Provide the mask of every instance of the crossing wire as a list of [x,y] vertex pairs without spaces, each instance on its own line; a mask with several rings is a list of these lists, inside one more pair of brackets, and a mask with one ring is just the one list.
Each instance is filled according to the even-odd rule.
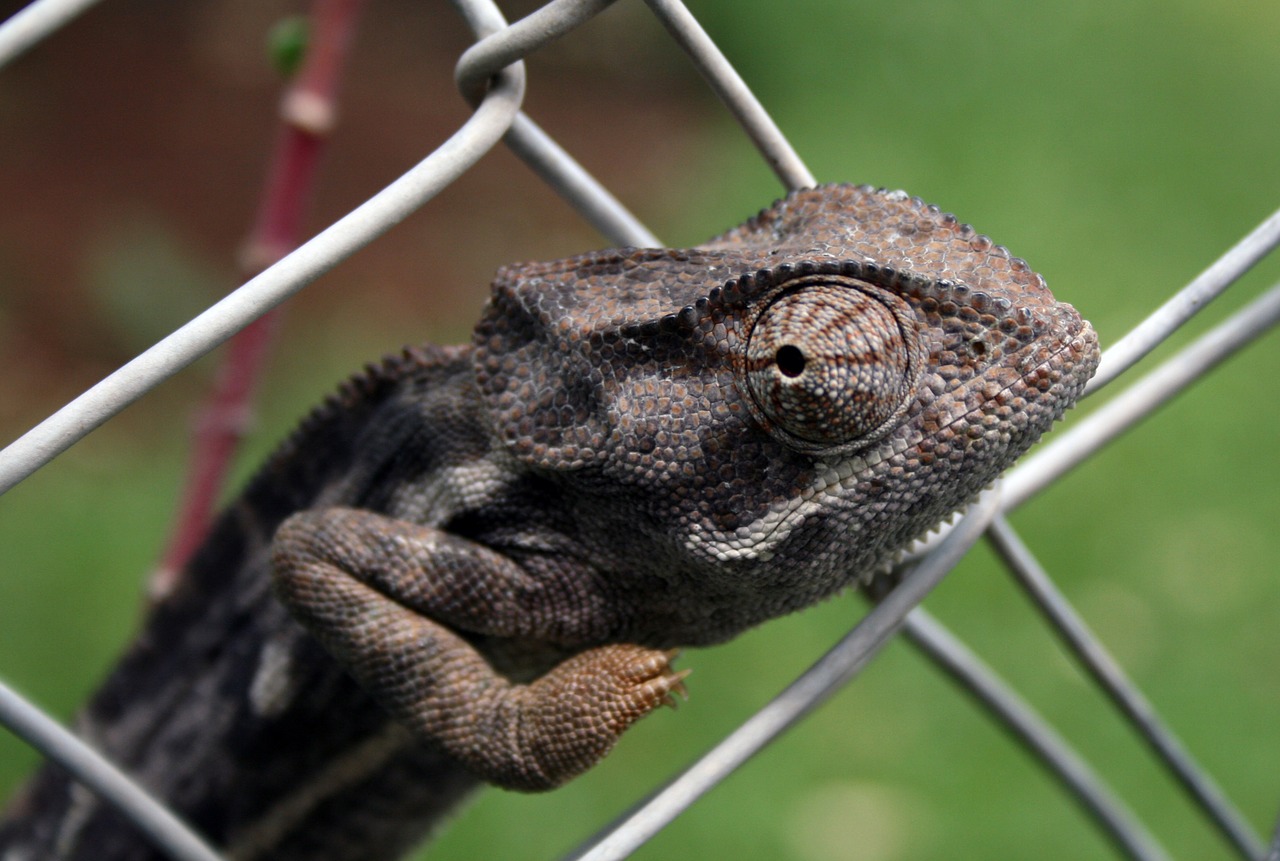
[[[942,625],[915,606],[987,527],[1011,569],[1028,587],[1077,654],[1242,857],[1260,860],[1268,851],[1212,780],[1201,772],[1067,604],[1001,514],[1031,497],[1173,397],[1233,352],[1272,329],[1280,318],[1280,285],[1115,398],[1010,473],[1001,492],[988,492],[953,529],[932,540],[910,561],[911,573],[832,651],[700,762],[572,856],[596,861],[627,855],[856,674],[892,634],[899,629],[1027,745],[1080,801],[1124,854],[1137,859],[1165,859],[1168,854],[1075,752]],[[454,6],[478,39],[456,64],[457,85],[475,110],[458,131],[407,173],[281,260],[114,372],[0,451],[0,494],[12,488],[133,402],[398,223],[453,182],[502,140],[611,243],[655,247],[661,241],[521,110],[525,73],[520,60],[585,23],[613,0],[555,0],[510,26],[490,0],[454,0]],[[159,803],[8,687],[0,687],[0,720],[116,805],[178,861],[211,861],[217,854]],[[647,6],[686,53],[788,190],[815,184],[813,175],[708,34],[678,0],[646,0]],[[1107,352],[1089,394],[1118,378],[1274,248],[1280,238],[1278,211]],[[0,25],[0,68],[93,5],[95,0],[38,0]],[[1280,835],[1267,856],[1280,858]]]

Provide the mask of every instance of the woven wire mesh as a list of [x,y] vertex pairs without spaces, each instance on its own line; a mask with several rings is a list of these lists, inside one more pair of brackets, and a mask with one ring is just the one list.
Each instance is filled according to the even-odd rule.
[[[553,3],[508,30],[490,5],[459,2],[458,7],[478,37],[493,34],[459,61],[459,86],[479,106],[455,136],[397,181],[291,255],[109,377],[0,453],[0,485],[6,490],[255,317],[372,240],[449,185],[503,138],[613,244],[654,244],[654,237],[566,157],[519,111],[524,73],[501,68],[575,28],[609,3]],[[999,495],[986,500],[986,516],[1019,506],[1118,433],[1150,413],[1199,374],[1273,325],[1280,312],[1280,302],[1274,289],[1148,376],[1114,399],[1050,443],[1011,474]],[[830,661],[746,725],[681,784],[585,856],[618,857],[642,840],[648,831],[725,777],[724,763],[737,764],[793,720],[807,712],[866,660],[870,649],[860,645],[847,655],[838,647]],[[813,177],[680,4],[654,1],[648,5],[695,61],[787,188],[811,184]],[[1158,312],[1139,333],[1110,351],[1099,380],[1108,383],[1166,338],[1276,242],[1280,226],[1272,216],[1242,245]],[[1130,821],[1123,805],[1093,788],[1086,766],[1074,760],[1059,768],[1086,793],[1117,841],[1134,857],[1166,857],[1155,840]],[[88,4],[44,1],[0,29],[0,65],[31,45]],[[907,631],[927,651],[935,651],[948,671],[967,677],[973,690],[998,692],[929,616],[915,615]],[[1243,854],[1258,858],[1262,846],[1230,809],[1219,813],[1222,831],[1233,835]],[[1001,555],[1013,560],[1025,555],[1007,520],[997,518],[993,533]],[[197,846],[174,846],[175,857],[205,857]],[[1043,734],[1032,735],[1031,747],[1053,747],[1055,742]],[[1146,714],[1145,704],[1121,693],[1130,710]],[[1011,562],[1025,576],[1034,576],[1034,562]],[[36,714],[30,718],[36,734],[46,726]],[[1198,790],[1215,804],[1216,789]],[[38,743],[47,753],[58,743],[45,740]],[[1061,284],[1055,284],[1063,298],[1074,300]],[[1261,740],[1242,746],[1252,753]]]

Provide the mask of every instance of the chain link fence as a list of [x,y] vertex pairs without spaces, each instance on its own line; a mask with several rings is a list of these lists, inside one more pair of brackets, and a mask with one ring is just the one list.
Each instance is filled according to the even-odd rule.
[[[1105,401],[1033,453],[957,522],[929,540],[908,563],[910,571],[902,586],[876,605],[846,637],[791,685],[685,772],[572,856],[591,859],[624,858],[855,676],[899,629],[1043,763],[1126,857],[1146,859],[1173,858],[1093,767],[966,646],[917,604],[983,535],[1063,641],[1227,846],[1244,859],[1280,858],[1280,842],[1270,848],[1178,738],[1045,574],[1006,517],[1280,321],[1280,286],[1273,287],[1141,376],[1133,368],[1280,243],[1280,212],[1270,216],[1107,350],[1088,395],[1110,385]],[[491,2],[456,0],[454,5],[478,41],[457,60],[456,81],[475,111],[447,141],[395,181],[288,255],[109,375],[0,452],[0,492],[8,491],[129,405],[390,229],[444,190],[499,144],[505,144],[612,244],[651,246],[663,243],[522,111],[526,82],[522,59],[577,28],[611,4],[597,0],[556,0],[510,26]],[[112,766],[8,688],[0,688],[0,720],[128,813],[176,859],[216,859],[218,855]],[[646,0],[648,8],[696,67],[787,190],[814,185],[814,177],[728,61],[684,6],[674,0]],[[38,0],[0,27],[0,68],[93,4],[82,0]],[[1244,753],[1269,738],[1241,741]]]

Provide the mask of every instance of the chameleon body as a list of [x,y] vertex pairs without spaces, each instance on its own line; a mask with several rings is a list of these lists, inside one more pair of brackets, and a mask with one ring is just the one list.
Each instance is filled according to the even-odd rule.
[[[1041,435],[1077,398],[1099,358],[1094,331],[1020,260],[950,216],[902,193],[839,185],[799,191],[740,226],[696,248],[614,250],[502,269],[470,346],[410,349],[355,377],[309,417],[224,514],[170,596],[150,613],[138,640],[80,718],[82,732],[236,859],[393,859],[480,782],[531,791],[553,787],[597,763],[627,727],[683,686],[669,663],[672,648],[721,642],[753,625],[814,603],[883,571],[910,542],[974,496]],[[151,859],[159,856],[108,807],[48,768],[15,802],[0,836],[4,859]]]

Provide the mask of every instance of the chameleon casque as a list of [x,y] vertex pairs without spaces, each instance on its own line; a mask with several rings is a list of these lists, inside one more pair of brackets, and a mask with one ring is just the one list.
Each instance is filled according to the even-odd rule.
[[[1058,302],[1028,265],[949,215],[899,192],[836,185],[798,191],[734,230],[692,249],[623,249],[503,268],[470,346],[411,348],[350,380],[306,419],[222,516],[172,593],[150,611],[137,640],[81,716],[78,729],[235,859],[389,859],[399,856],[479,783],[535,791],[552,787],[593,766],[633,722],[669,699],[683,677],[669,666],[673,648],[717,643],[765,620],[808,606],[884,571],[910,542],[975,496],[1073,404],[1098,363],[1097,337],[1071,306]],[[14,801],[0,833],[0,860],[161,858],[114,810],[48,767]]]

